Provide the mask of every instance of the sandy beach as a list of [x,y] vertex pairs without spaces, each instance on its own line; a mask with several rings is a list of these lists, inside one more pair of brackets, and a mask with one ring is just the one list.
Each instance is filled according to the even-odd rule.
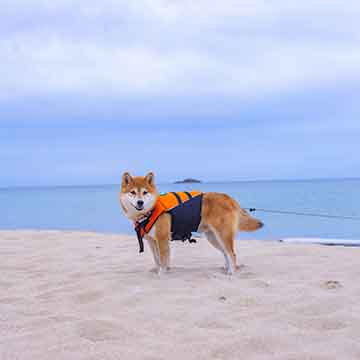
[[360,248],[299,244],[284,244],[276,242],[242,241],[238,243],[238,256],[242,269],[231,277],[222,273],[223,257],[202,238],[195,244],[172,243],[172,270],[160,277],[148,271],[153,265],[149,249],[145,248],[145,254],[139,254],[135,236],[129,236],[67,231],[0,231],[0,360],[27,359],[132,359],[156,360],[209,359],[360,359]]

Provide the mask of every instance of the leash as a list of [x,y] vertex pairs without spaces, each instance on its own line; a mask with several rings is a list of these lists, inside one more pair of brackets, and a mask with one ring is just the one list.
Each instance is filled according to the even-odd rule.
[[351,220],[360,221],[360,217],[352,216],[345,216],[337,215],[325,214],[313,213],[301,212],[291,211],[275,210],[271,209],[253,208],[243,208],[251,212],[259,211],[261,212],[274,213],[279,214],[290,215],[305,216],[316,217],[329,218],[340,219]]

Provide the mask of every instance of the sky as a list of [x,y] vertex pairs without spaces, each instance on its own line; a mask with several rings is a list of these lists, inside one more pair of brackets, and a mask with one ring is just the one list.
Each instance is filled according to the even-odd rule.
[[314,1],[220,1],[104,0],[100,2],[79,1],[2,0],[0,7],[0,187],[118,183],[124,170],[140,175],[153,170],[159,182],[166,182],[188,177],[200,178],[205,181],[360,177],[359,141],[360,137],[360,1]]

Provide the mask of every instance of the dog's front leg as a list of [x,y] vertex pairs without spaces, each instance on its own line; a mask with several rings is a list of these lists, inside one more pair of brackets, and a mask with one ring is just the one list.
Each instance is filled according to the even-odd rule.
[[169,270],[170,268],[170,252],[169,239],[167,238],[161,238],[157,240],[159,251],[159,260],[160,264],[158,274],[159,274],[164,270]]
[[164,269],[169,271],[170,267],[170,238],[171,220],[170,215],[166,214],[162,214],[159,218],[156,223],[155,232],[155,237],[157,245],[159,252],[159,269],[158,274],[160,274]]
[[159,251],[156,240],[151,236],[150,235],[146,235],[145,237],[148,243],[150,249],[152,253],[155,265],[155,266],[154,270],[152,269],[151,271],[158,271],[159,267],[160,267],[159,252]]

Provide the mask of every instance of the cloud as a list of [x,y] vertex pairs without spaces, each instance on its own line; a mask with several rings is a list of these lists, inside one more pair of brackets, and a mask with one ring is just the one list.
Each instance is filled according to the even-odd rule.
[[212,3],[202,0],[196,2],[148,0],[136,1],[116,1],[106,0],[98,4],[85,1],[22,1],[16,0],[3,4],[0,26],[0,54],[2,61],[1,71],[0,99],[4,101],[23,96],[41,96],[66,94],[100,96],[154,96],[181,95],[192,96],[215,95],[229,95],[247,98],[317,87],[326,87],[338,83],[357,82],[360,78],[360,54],[358,18],[360,14],[360,4],[354,1],[344,4],[339,1],[282,2],[244,1],[231,1]]

